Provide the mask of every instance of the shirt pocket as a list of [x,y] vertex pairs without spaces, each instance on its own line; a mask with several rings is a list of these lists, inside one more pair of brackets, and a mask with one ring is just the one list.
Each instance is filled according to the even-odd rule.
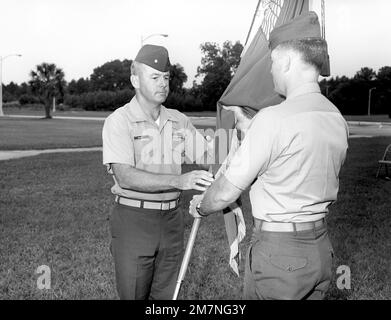
[[154,153],[153,146],[153,138],[151,135],[145,134],[136,134],[134,137],[134,151],[135,161],[136,167],[141,167],[146,164],[151,164],[151,162],[153,158]]

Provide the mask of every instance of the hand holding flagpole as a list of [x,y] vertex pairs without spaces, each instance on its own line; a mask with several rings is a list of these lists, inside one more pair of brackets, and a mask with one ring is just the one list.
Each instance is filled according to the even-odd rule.
[[[177,300],[178,295],[186,273],[190,259],[193,248],[198,230],[201,222],[201,217],[195,217],[187,244],[186,248],[180,269],[173,297],[173,300]],[[189,210],[196,210],[197,202],[193,199],[190,204]],[[201,201],[204,195],[196,195],[197,201]],[[212,172],[212,166],[209,167],[209,172]]]

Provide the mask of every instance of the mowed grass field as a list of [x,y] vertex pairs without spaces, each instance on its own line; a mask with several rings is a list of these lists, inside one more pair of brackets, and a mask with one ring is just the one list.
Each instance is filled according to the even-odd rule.
[[[70,148],[89,147],[102,146],[101,134],[104,122],[96,120],[53,119],[49,120],[40,118],[22,118],[0,117],[0,150],[15,150],[38,149]],[[82,117],[105,118],[111,113],[107,112],[94,112],[82,111],[78,112],[58,112],[54,115],[68,117]],[[203,117],[215,116],[215,113],[209,112],[204,113],[189,113],[188,115],[194,117],[202,116]],[[36,116],[40,114],[38,111],[26,111],[19,114]],[[19,115],[16,111],[14,114]]]
[[[65,111],[58,110],[51,115],[56,116],[61,116],[84,117],[106,117],[112,112],[108,111],[89,111],[72,109]],[[23,115],[44,116],[44,112],[43,108],[28,108],[8,107],[4,106],[4,113],[7,115]],[[348,115],[344,116],[347,121],[357,121],[380,122],[391,123],[391,119],[388,115],[384,114],[382,115]],[[216,117],[216,111],[205,111],[201,112],[183,112],[189,116],[202,117]]]
[[[82,110],[73,109],[65,111],[58,110],[51,115],[55,117],[57,116],[78,117],[102,117],[104,118],[113,112],[111,111],[90,111]],[[44,117],[44,109],[18,108],[4,108],[4,113],[7,115],[26,115],[39,116]],[[204,117],[216,117],[216,111],[201,111],[199,112],[184,112],[187,116]]]
[[14,118],[0,117],[0,150],[16,150],[39,149],[66,148],[89,147],[102,146],[101,132],[102,134],[103,121],[70,120],[58,119],[53,119],[49,120],[36,118]]
[[[114,268],[109,249],[110,236],[108,219],[113,198],[110,192],[112,181],[102,165],[100,151],[62,154],[47,154],[29,158],[1,161],[0,177],[0,299],[117,299],[114,282]],[[332,207],[328,218],[329,232],[335,250],[334,277],[327,299],[391,299],[391,181],[375,178],[378,160],[382,155],[386,146],[391,142],[390,138],[351,139],[347,160],[341,174],[341,185],[338,202]],[[241,299],[242,291],[244,259],[241,266],[241,277],[236,277],[227,264],[229,254],[222,214],[217,214],[202,221],[185,280],[179,299]],[[17,149],[27,149],[32,142],[39,148],[44,148],[48,142],[68,148],[75,143],[84,143],[77,146],[94,146],[100,138],[101,123],[93,121],[43,120],[44,124],[25,119],[30,124],[20,136]],[[336,285],[337,275],[336,270],[341,264],[351,267],[351,290],[340,291]],[[44,264],[51,268],[51,290],[38,290],[36,268]],[[243,196],[245,218],[247,223],[247,235],[241,246],[243,258],[248,245],[251,233],[251,212],[247,192]],[[0,150],[12,145],[9,124],[0,119]],[[192,219],[186,211],[193,192],[184,192],[181,205],[185,214],[186,240],[191,229]],[[61,135],[49,139],[60,126],[71,126],[75,130],[62,129],[66,138]],[[35,138],[27,138],[35,132]],[[183,170],[190,170],[196,167],[187,167]]]

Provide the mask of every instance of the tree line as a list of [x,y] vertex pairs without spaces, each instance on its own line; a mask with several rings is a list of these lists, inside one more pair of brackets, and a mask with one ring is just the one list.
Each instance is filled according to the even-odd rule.
[[[46,117],[50,118],[50,112],[54,97],[63,108],[77,108],[87,110],[107,110],[111,111],[126,104],[135,94],[134,89],[130,82],[130,68],[132,60],[121,60],[116,59],[95,68],[90,76],[66,82],[64,71],[53,63],[42,63],[30,72],[30,80],[19,85],[12,82],[7,85],[3,86],[3,102],[16,102],[19,106],[38,105],[45,105]],[[187,80],[187,76],[183,67],[178,63],[172,65],[170,71],[170,95],[165,103],[167,107],[175,108],[181,111],[199,111],[216,110],[216,103],[231,80],[240,62],[240,55],[244,47],[238,42],[225,41],[221,46],[215,43],[207,42],[200,45],[202,55],[201,63],[197,70],[196,79],[193,83],[191,88],[185,88],[184,84]],[[322,93],[330,99],[340,110],[344,114],[367,114],[370,103],[371,114],[388,114],[391,118],[391,67],[385,66],[377,72],[367,67],[361,69],[351,79],[346,76],[324,79],[320,83]],[[373,95],[369,103],[369,91]]]
[[367,67],[361,68],[351,79],[345,76],[327,79],[323,79],[320,83],[322,93],[330,99],[340,110],[345,115],[388,114],[391,119],[391,66],[384,66],[376,72],[372,69]]

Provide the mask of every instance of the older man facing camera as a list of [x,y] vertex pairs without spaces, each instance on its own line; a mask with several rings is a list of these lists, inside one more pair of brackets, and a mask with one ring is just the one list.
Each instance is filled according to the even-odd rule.
[[212,174],[202,170],[181,174],[181,166],[186,156],[188,161],[200,163],[208,149],[203,136],[194,128],[188,117],[176,110],[166,108],[162,105],[169,94],[170,62],[167,50],[162,46],[146,45],[140,49],[131,67],[131,82],[135,89],[136,94],[130,102],[113,113],[106,119],[103,130],[103,162],[114,179],[112,193],[116,196],[110,219],[112,240],[111,249],[114,259],[117,289],[120,299],[172,299],[183,249],[183,216],[179,208],[179,197],[182,190],[195,190],[204,191],[213,181]]
[[[311,11],[274,30],[270,36],[270,44],[272,63],[271,69],[276,91],[287,98],[281,104],[263,109],[252,119],[242,143],[225,174],[215,181],[203,196],[196,196],[192,202],[191,212],[195,217],[206,216],[224,208],[238,198],[240,194],[250,186],[250,198],[254,223],[253,240],[248,250],[245,273],[244,299],[322,299],[330,285],[333,250],[328,236],[325,219],[329,206],[336,201],[339,185],[339,173],[345,159],[348,146],[348,126],[338,109],[320,93],[318,79],[321,72],[328,68],[327,43],[321,38],[318,17]],[[240,107],[233,110],[240,115]]]

